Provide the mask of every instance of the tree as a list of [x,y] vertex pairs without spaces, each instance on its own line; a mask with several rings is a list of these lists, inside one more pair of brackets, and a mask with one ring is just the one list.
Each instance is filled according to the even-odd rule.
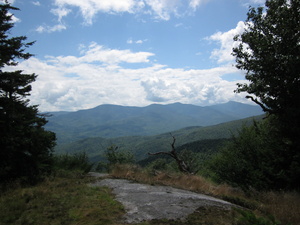
[[[189,174],[195,174],[199,171],[197,170],[194,169],[196,168],[192,168],[189,166],[193,165],[193,161],[196,159],[190,159],[186,154],[183,158],[181,154],[181,158],[177,153],[175,147],[176,138],[175,137],[171,135],[173,139],[173,141],[171,144],[171,148],[172,150],[168,152],[164,152],[148,153],[148,155],[167,155],[171,157],[176,161],[179,171]],[[183,159],[184,157],[189,163]]]
[[245,23],[246,27],[244,31],[241,35],[236,36],[234,40],[241,42],[237,47],[233,49],[233,54],[236,58],[236,67],[246,72],[246,78],[249,82],[245,84],[238,83],[237,93],[246,92],[250,95],[245,97],[250,99],[257,104],[261,106],[268,116],[273,114],[272,121],[273,126],[277,128],[273,131],[277,133],[275,136],[280,139],[282,146],[281,152],[285,152],[285,161],[286,165],[282,169],[289,171],[290,185],[298,188],[297,183],[300,178],[300,74],[300,0],[266,0],[265,7],[253,8],[249,8],[248,17]]
[[248,18],[246,22],[246,29],[243,34],[235,37],[235,41],[241,41],[238,47],[233,49],[233,54],[236,58],[236,68],[246,71],[246,79],[250,82],[247,84],[238,84],[237,93],[246,92],[250,94],[247,98],[249,98],[256,103],[261,106],[264,111],[270,114],[278,115],[280,119],[287,124],[292,125],[299,125],[300,117],[300,69],[300,0],[268,0],[266,3],[266,10],[261,7],[256,9],[251,8],[248,13]]
[[288,168],[286,152],[282,151],[283,147],[279,137],[276,135],[277,133],[270,119],[257,122],[253,125],[248,127],[243,127],[238,136],[234,136],[231,141],[224,145],[220,152],[213,157],[208,164],[209,169],[213,172],[213,177],[217,181],[227,183],[231,185],[240,187],[245,190],[252,188],[259,190],[277,190],[290,188],[291,184],[290,179],[290,172]]
[[237,68],[246,71],[246,79],[251,82],[248,84],[238,84],[237,92],[247,92],[256,96],[256,99],[252,96],[247,96],[253,101],[258,104],[267,112],[273,114],[279,114],[286,113],[291,107],[295,110],[299,110],[300,101],[295,100],[299,100],[300,68],[300,0],[268,0],[266,3],[266,13],[262,7],[257,9],[251,8],[248,13],[248,18],[246,22],[246,29],[243,34],[236,36],[234,40],[243,42],[238,47],[233,49],[233,55],[236,56]]
[[15,37],[10,37],[9,32],[14,25],[12,21],[12,14],[9,13],[10,10],[19,10],[7,3],[0,3],[0,133],[1,137],[0,144],[1,148],[0,153],[0,178],[1,182],[6,182],[11,180],[20,179],[26,182],[34,182],[40,179],[43,175],[51,170],[52,150],[55,144],[55,134],[45,130],[43,126],[47,123],[45,116],[38,113],[38,106],[29,105],[29,100],[25,98],[30,95],[31,87],[30,83],[34,82],[37,76],[36,74],[24,74],[21,70],[12,71],[14,66],[17,66],[19,60],[27,60],[33,55],[24,51],[35,42],[26,42],[27,37],[23,36]]

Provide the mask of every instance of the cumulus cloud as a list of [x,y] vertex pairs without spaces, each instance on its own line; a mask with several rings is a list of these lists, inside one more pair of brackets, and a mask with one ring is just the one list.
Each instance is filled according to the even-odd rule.
[[235,82],[230,82],[222,79],[222,76],[231,73],[236,73],[237,71],[232,66],[225,66],[206,70],[189,70],[166,68],[162,68],[156,71],[152,76],[141,83],[146,93],[146,99],[150,101],[163,102],[178,102],[196,104],[204,105],[215,104],[239,99],[240,96],[236,96],[233,91],[236,87]]
[[215,48],[211,54],[211,58],[215,59],[220,63],[228,62],[233,60],[234,59],[232,55],[231,55],[233,47],[237,47],[238,43],[234,41],[233,40],[234,36],[240,34],[244,31],[246,27],[244,22],[240,21],[237,25],[236,28],[230,30],[226,32],[218,32],[206,38],[206,40],[213,41],[217,42],[220,46],[220,48],[216,49]]
[[[216,104],[226,102],[231,100],[240,101],[244,100],[242,94],[236,95],[233,91],[236,87],[235,83],[240,81],[226,81],[221,77],[227,74],[239,73],[234,67],[227,65],[205,70],[190,70],[186,69],[170,68],[164,65],[150,63],[148,57],[152,56],[152,53],[132,52],[128,50],[119,50],[106,48],[95,43],[92,43],[88,46],[80,46],[81,56],[49,56],[42,60],[33,57],[19,64],[17,67],[27,73],[34,73],[38,74],[37,81],[33,83],[33,89],[31,97],[31,104],[38,104],[41,111],[52,111],[65,110],[69,111],[90,108],[94,107],[101,104],[113,104],[137,106],[143,106],[155,103],[161,103],[165,104],[169,103],[178,102],[202,105]],[[130,69],[123,66],[121,63],[143,63],[139,69]]]
[[135,8],[139,6],[134,0],[100,0],[102,1],[96,0],[84,0],[86,1],[78,0],[55,0],[55,5],[59,8],[56,10],[66,10],[67,7],[75,7],[79,8],[81,13],[84,18],[86,24],[92,24],[93,20],[93,18],[98,12],[115,13],[128,12],[132,12]]
[[110,49],[100,45],[94,42],[92,42],[87,48],[83,45],[80,46],[80,53],[84,56],[78,57],[72,56],[68,56],[48,57],[51,62],[59,64],[74,65],[82,63],[92,63],[96,62],[100,63],[109,64],[109,65],[123,63],[121,62],[128,63],[146,63],[150,61],[148,57],[154,56],[154,54],[149,52],[133,52],[127,49],[127,50]]
[[151,8],[151,13],[152,11],[155,17],[156,18],[164,20],[169,20],[172,13],[173,14],[178,14],[178,10],[180,1],[178,0],[146,0],[146,4]]
[[39,33],[51,33],[53,32],[65,30],[67,27],[65,25],[61,24],[56,24],[58,25],[50,26],[42,25],[36,28],[36,31]]
[[[81,14],[84,19],[84,24],[91,25],[95,16],[99,13],[112,13],[110,14],[124,13],[147,14],[152,15],[153,18],[161,20],[169,20],[172,15],[179,16],[191,10],[194,11],[203,3],[210,0],[190,0],[186,1],[176,0],[116,0],[84,0],[86,1],[78,0],[55,0],[54,4],[57,8],[53,9],[54,11],[59,12],[69,12],[71,8],[78,8]],[[66,14],[57,14],[61,18],[68,15]]]
[[54,9],[51,9],[51,13],[52,13],[58,17],[58,21],[61,22],[63,17],[67,16],[71,11],[70,9],[64,8],[58,8]]

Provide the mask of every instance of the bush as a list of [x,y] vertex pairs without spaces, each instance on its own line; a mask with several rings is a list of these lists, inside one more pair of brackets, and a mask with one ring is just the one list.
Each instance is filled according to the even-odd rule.
[[290,156],[286,150],[285,147],[283,138],[278,134],[276,128],[270,119],[267,119],[261,122],[256,122],[252,127],[244,127],[241,131],[238,137],[234,137],[232,142],[228,143],[209,163],[209,168],[212,173],[214,179],[218,182],[222,182],[248,190],[252,188],[260,190],[272,190],[288,189],[292,181],[290,177]]
[[274,217],[270,215],[268,218],[261,217],[257,217],[253,212],[239,209],[237,209],[235,210],[241,214],[241,215],[237,222],[237,225],[278,225],[282,224],[278,221],[276,221]]
[[109,147],[108,147],[105,153],[106,162],[99,162],[96,168],[96,171],[105,171],[109,172],[112,168],[113,167],[118,164],[131,164],[135,162],[134,157],[134,156],[131,152],[127,151],[120,151],[119,147],[114,145],[113,145]]
[[89,162],[89,160],[87,154],[84,152],[80,153],[77,153],[73,155],[66,154],[58,155],[54,156],[54,171],[64,170],[67,171],[78,171],[85,174],[86,173],[88,173],[92,168],[94,164]]

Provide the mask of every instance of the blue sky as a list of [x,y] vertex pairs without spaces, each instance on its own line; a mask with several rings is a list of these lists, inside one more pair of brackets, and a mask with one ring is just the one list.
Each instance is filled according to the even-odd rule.
[[237,82],[245,82],[243,73],[234,67],[234,59],[231,55],[232,47],[237,44],[232,41],[233,36],[243,31],[249,5],[256,6],[263,4],[264,0],[11,0],[12,5],[22,9],[14,12],[15,26],[12,31],[12,35],[26,35],[29,41],[37,41],[34,45],[27,50],[35,56],[26,61],[19,63],[18,68],[27,73],[37,73],[38,79],[33,84],[32,94],[30,98],[32,104],[38,104],[41,111],[58,111],[65,110],[70,111],[90,108],[103,104],[113,104],[135,106],[143,106],[155,103],[166,104],[177,102],[199,105],[207,105],[223,103],[229,101],[249,102],[245,99],[243,94],[234,94]]

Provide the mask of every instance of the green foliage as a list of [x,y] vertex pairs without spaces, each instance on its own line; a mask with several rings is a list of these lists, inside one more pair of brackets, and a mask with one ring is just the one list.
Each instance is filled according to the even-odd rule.
[[[289,151],[299,162],[300,158],[300,125],[300,74],[299,70],[300,66],[300,12],[300,0],[266,0],[266,8],[250,8],[246,25],[247,28],[244,33],[234,38],[237,41],[241,41],[240,45],[233,49],[233,54],[236,58],[237,68],[246,71],[246,78],[249,82],[246,84],[238,84],[237,92],[246,92],[251,95],[246,96],[262,107],[265,112],[276,115],[278,121],[277,125],[281,132],[281,136],[286,139],[286,148],[282,151]],[[294,174],[295,178],[300,179],[299,163],[295,163],[298,174]]]
[[275,220],[273,216],[269,216],[268,218],[262,217],[257,217],[253,212],[240,209],[236,209],[237,212],[239,212],[241,216],[238,218],[237,225],[280,225],[281,223]]
[[[202,140],[189,143],[183,145],[176,148],[177,153],[179,158],[183,160],[191,170],[194,174],[198,172],[202,174],[206,174],[206,163],[218,152],[220,147],[229,140],[227,139],[213,139],[209,140]],[[174,159],[166,155],[153,155],[146,158],[137,163],[142,166],[151,171],[155,171],[157,170],[173,172],[179,172],[178,166]]]
[[233,49],[233,54],[236,58],[236,67],[246,72],[246,78],[249,82],[245,84],[238,84],[237,93],[244,92],[250,94],[246,97],[262,107],[269,117],[268,121],[243,130],[238,137],[221,152],[212,162],[211,167],[219,181],[226,182],[248,189],[252,187],[259,189],[300,189],[299,183],[300,177],[300,88],[300,32],[300,0],[267,0],[264,7],[250,8],[245,24],[246,28],[242,34],[235,37],[235,41],[239,42],[238,46]]
[[95,108],[73,112],[62,112],[54,113],[46,127],[57,134],[58,140],[58,144],[68,143],[86,138],[95,137],[109,138],[127,136],[144,136],[155,135],[180,129],[185,127],[196,126],[208,126],[234,120],[262,114],[262,110],[259,107],[235,102],[229,102],[221,105],[203,107],[199,106],[178,103],[166,105],[161,105],[155,104],[144,107],[135,107],[111,105],[102,105]]
[[284,146],[282,138],[273,124],[273,120],[270,118],[260,122],[256,122],[252,127],[244,127],[238,136],[233,138],[233,141],[227,144],[211,161],[209,165],[210,170],[213,171],[215,179],[220,182],[225,182],[235,186],[239,186],[246,190],[250,188],[261,189],[285,189],[296,188],[295,184],[294,175],[295,171],[291,168],[290,164],[294,159],[289,157],[289,152],[284,151]]
[[134,156],[131,152],[127,151],[120,151],[119,147],[114,145],[113,145],[109,147],[108,147],[105,153],[105,157],[107,161],[108,162],[99,162],[99,163],[96,169],[98,171],[107,170],[105,171],[110,171],[111,168],[117,164],[130,164],[134,163]]
[[89,162],[89,159],[86,153],[84,152],[80,153],[76,153],[72,155],[67,154],[57,155],[54,156],[54,172],[57,172],[61,170],[72,171],[78,171],[84,174],[90,172],[94,164]]
[[173,161],[170,162],[170,159],[165,157],[160,157],[162,158],[158,158],[146,165],[145,169],[151,174],[155,174],[159,171],[168,171],[168,172],[172,171],[176,171],[178,170],[178,166],[177,165],[173,165]]
[[34,74],[23,74],[22,71],[3,71],[4,66],[6,69],[17,65],[19,60],[30,58],[32,55],[25,52],[25,49],[33,44],[33,42],[26,43],[26,37],[24,36],[9,38],[10,29],[15,25],[12,22],[12,15],[9,11],[18,9],[10,6],[8,3],[0,4],[0,137],[1,135],[0,144],[1,148],[0,155],[0,180],[2,183],[12,181],[17,179],[22,182],[28,182],[33,183],[39,180],[46,174],[50,174],[52,159],[52,150],[55,144],[55,134],[44,129],[44,126],[47,122],[44,115],[39,114],[37,106],[29,106],[29,101],[25,98],[30,95],[31,87],[30,83],[34,82],[37,76]]
[[300,18],[299,9],[300,11],[300,4],[299,0],[268,0],[266,3],[266,8],[250,8],[246,24],[247,28],[242,35],[236,37],[235,39],[242,42],[238,47],[233,49],[233,55],[236,56],[237,68],[246,71],[246,79],[251,82],[248,84],[239,84],[236,92],[247,92],[255,95],[258,99],[254,100],[262,105],[264,110],[271,113],[283,113],[291,107],[295,110],[299,110],[299,84],[299,72],[300,62],[299,58],[300,54],[300,36],[299,34],[300,26],[299,22]]
[[56,177],[53,179],[47,179],[37,185],[25,188],[21,188],[11,189],[4,193],[0,193],[0,225],[19,225],[24,224],[28,225],[45,224],[66,224],[70,225],[81,224],[116,224],[117,222],[124,213],[124,208],[119,202],[115,201],[111,192],[108,188],[102,187],[90,187],[87,185],[93,181],[89,178],[85,177],[73,179],[69,177],[62,178]]
[[[138,136],[122,137],[107,139],[99,137],[97,138],[90,138],[71,143],[64,145],[59,145],[55,150],[59,153],[71,153],[71,154],[85,150],[91,159],[95,158],[94,162],[99,161],[105,154],[106,148],[110,146],[113,143],[123,149],[130,149],[138,161],[145,159],[148,152],[169,151],[170,147],[169,141],[170,137],[169,133],[152,136]],[[176,137],[176,142],[178,146],[178,150],[180,150],[182,146],[189,143],[194,143],[183,147],[194,151],[200,151],[200,149],[208,149],[213,145],[218,143],[217,139],[224,139],[229,138],[239,130],[243,125],[248,126],[254,123],[252,118],[244,119],[207,127],[192,127],[181,129],[171,133]],[[196,141],[200,142],[206,140],[207,138],[207,144],[201,144]],[[254,117],[258,120],[262,119],[262,115],[258,117]],[[103,148],[99,150],[99,146],[103,146]],[[198,144],[202,147],[197,148]],[[155,159],[155,156],[151,157]]]

